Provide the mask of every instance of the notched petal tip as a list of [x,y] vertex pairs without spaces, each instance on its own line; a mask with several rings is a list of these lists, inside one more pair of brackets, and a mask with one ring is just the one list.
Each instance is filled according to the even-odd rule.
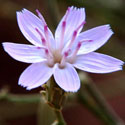
[[22,13],[29,10],[25,9],[24,7],[22,10],[18,11],[16,11],[17,16],[19,13]]
[[24,8],[22,9],[22,13],[29,11],[28,10]]
[[22,11],[16,11],[16,16],[18,16],[21,12]]
[[113,30],[111,28],[110,24],[106,24],[108,25],[104,25],[108,27],[112,34],[114,34]]
[[71,90],[64,89],[65,92],[70,92],[68,93],[72,92],[70,93],[75,93],[79,91],[80,87],[79,85],[79,88],[78,88],[74,90],[73,88],[73,90],[69,89]]
[[30,90],[34,88],[30,88],[28,87],[25,89],[30,91]]
[[120,65],[121,69],[121,70],[125,70],[125,62],[122,62],[121,67]]
[[25,89],[30,91],[30,90],[34,88],[26,87],[28,86],[21,84],[23,83],[19,83],[17,84],[24,88],[27,88]]
[[67,10],[73,11],[77,11],[80,10],[85,11],[85,8],[82,7],[78,8],[74,6],[70,6],[70,8],[69,6]]

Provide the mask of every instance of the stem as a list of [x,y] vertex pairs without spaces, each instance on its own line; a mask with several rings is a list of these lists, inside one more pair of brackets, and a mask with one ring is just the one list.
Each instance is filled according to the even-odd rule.
[[[85,93],[81,92],[83,93],[79,92],[78,94],[78,98],[81,104],[85,104],[83,105],[87,108],[100,119],[106,124],[110,123],[109,122],[109,120],[108,120],[106,115],[102,112],[100,108],[95,105],[93,105],[85,94],[87,93],[83,92]],[[114,122],[113,121],[113,123],[114,123]]]
[[3,101],[18,103],[30,103],[28,104],[33,103],[39,103],[40,101],[40,95],[36,94],[28,95],[24,95],[18,94],[20,95],[15,94],[11,94],[7,92],[9,91],[5,89],[2,89],[0,92],[0,101],[5,100]]
[[56,113],[57,121],[58,121],[57,125],[66,125],[66,123],[63,117],[61,110],[55,110],[54,108],[55,115]]
[[56,116],[57,121],[56,121],[51,125],[66,125],[65,121],[62,114],[61,109],[62,109],[66,99],[66,95],[64,91],[64,90],[61,89],[55,82],[54,78],[52,76],[48,83],[48,89],[47,94],[48,92],[47,96],[48,94],[47,101],[48,105],[51,107],[54,112]]
[[110,119],[114,121],[116,123],[113,125],[124,125],[123,121],[122,121],[119,117],[113,110],[106,101],[99,91],[94,84],[87,83],[89,84],[85,84],[85,87],[89,93],[91,95],[98,105],[102,110],[108,117]]

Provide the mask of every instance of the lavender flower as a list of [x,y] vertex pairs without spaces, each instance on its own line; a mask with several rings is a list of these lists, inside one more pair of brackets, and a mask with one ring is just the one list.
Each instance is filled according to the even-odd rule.
[[55,32],[55,38],[53,35],[40,12],[36,10],[38,17],[29,11],[25,9],[22,10],[22,12],[17,12],[17,19],[19,27],[21,31],[28,41],[32,43],[33,45],[11,43],[7,42],[3,43],[3,46],[6,52],[15,59],[22,62],[28,63],[32,63],[28,68],[24,70],[19,79],[19,85],[25,87],[29,90],[40,86],[47,82],[50,78],[53,75],[57,84],[64,90],[67,92],[76,92],[80,87],[80,81],[79,77],[75,68],[88,72],[95,73],[108,73],[120,70],[122,70],[122,66],[124,62],[116,58],[94,52],[92,52],[96,50],[106,43],[113,33],[109,25],[102,25],[84,32],[80,32],[84,26],[85,22],[85,12],[84,8],[69,7],[66,12],[64,16],[61,20]]

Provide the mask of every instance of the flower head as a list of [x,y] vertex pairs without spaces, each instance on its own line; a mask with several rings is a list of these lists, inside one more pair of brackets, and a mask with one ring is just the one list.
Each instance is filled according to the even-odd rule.
[[85,71],[93,73],[108,73],[120,70],[122,70],[122,66],[124,62],[116,58],[94,52],[92,52],[96,50],[106,43],[113,33],[109,25],[102,25],[84,32],[80,32],[84,26],[85,22],[85,12],[84,8],[69,7],[66,12],[64,16],[61,20],[55,32],[55,37],[52,33],[48,27],[43,17],[40,12],[36,10],[38,17],[29,11],[24,8],[21,12],[17,12],[17,19],[19,27],[21,31],[26,38],[33,45],[11,43],[7,42],[3,43],[3,46],[6,52],[15,59],[19,61],[28,63],[32,63],[28,68],[24,70],[19,79],[19,85],[25,87],[29,90],[40,86],[47,82],[52,75],[53,75],[57,84],[64,90],[68,92],[76,92],[80,87],[80,81],[79,77],[75,68]]

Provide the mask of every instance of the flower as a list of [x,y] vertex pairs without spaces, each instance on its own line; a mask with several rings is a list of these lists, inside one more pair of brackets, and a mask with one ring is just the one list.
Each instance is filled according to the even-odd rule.
[[17,19],[19,27],[21,31],[28,41],[34,45],[20,44],[5,42],[3,44],[4,50],[11,56],[15,59],[22,62],[28,63],[32,63],[28,68],[24,70],[19,79],[19,84],[29,90],[40,86],[47,82],[53,74],[57,85],[67,92],[76,92],[80,87],[80,81],[79,77],[75,68],[88,72],[95,73],[108,73],[120,70],[122,70],[122,66],[124,62],[120,60],[113,57],[95,52],[92,52],[99,48],[106,43],[113,33],[109,25],[104,25],[96,27],[84,32],[81,31],[85,23],[85,12],[84,8],[69,7],[66,12],[64,16],[61,20],[55,32],[55,38],[53,35],[40,12],[36,10],[38,17],[26,9],[24,9],[20,12],[17,12]]

